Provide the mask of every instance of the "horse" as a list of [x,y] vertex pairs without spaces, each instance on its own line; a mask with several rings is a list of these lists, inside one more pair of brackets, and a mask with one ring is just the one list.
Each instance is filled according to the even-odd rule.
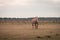
[[37,29],[38,29],[38,17],[34,17],[32,20],[32,28]]

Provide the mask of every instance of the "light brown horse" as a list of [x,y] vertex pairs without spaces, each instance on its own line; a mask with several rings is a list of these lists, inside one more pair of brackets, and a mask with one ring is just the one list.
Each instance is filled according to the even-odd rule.
[[38,29],[38,17],[34,17],[32,20],[32,28]]

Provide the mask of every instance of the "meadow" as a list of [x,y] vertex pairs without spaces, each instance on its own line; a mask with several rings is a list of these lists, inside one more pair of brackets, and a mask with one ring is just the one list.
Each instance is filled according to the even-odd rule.
[[0,21],[0,40],[60,40],[60,23],[39,23],[38,28],[39,29],[33,29],[31,25],[31,23],[23,23],[25,22],[19,23],[20,22],[15,23],[9,22],[11,23],[6,22],[2,23]]

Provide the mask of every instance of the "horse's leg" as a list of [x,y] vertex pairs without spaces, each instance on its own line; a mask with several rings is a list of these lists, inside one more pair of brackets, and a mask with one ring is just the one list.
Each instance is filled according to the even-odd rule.
[[35,29],[38,29],[38,23],[35,23]]
[[32,23],[32,29],[34,29],[34,23]]
[[36,27],[38,30],[38,24],[37,22]]

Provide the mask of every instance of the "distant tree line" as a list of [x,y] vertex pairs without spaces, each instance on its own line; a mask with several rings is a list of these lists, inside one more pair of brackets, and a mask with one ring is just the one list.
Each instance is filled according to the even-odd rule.
[[[33,18],[0,18],[0,23],[3,22],[31,22],[31,19]],[[42,17],[37,18],[39,19],[39,22],[59,22],[60,24],[60,16],[59,18],[53,17],[48,17],[46,18]]]

